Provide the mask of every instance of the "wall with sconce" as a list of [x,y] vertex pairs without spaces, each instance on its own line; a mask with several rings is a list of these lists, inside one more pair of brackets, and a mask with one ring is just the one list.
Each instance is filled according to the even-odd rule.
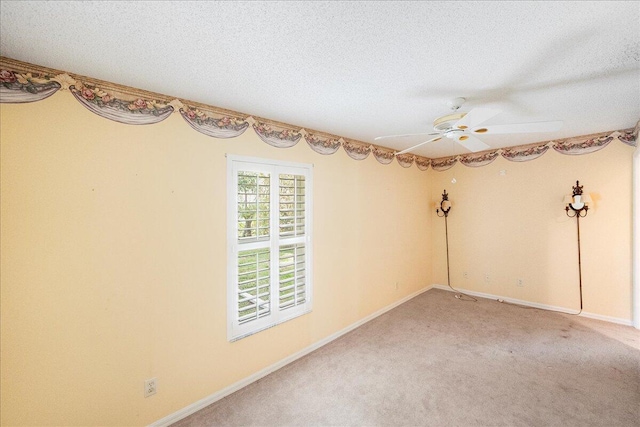
[[[433,201],[437,203],[444,188],[448,191],[452,207],[448,217],[451,284],[458,289],[474,291],[578,312],[580,308],[578,254],[576,220],[567,216],[565,196],[571,195],[577,179],[584,190],[583,200],[590,198],[588,215],[580,220],[582,275],[584,313],[631,324],[632,256],[632,159],[634,147],[610,145],[601,151],[587,155],[570,156],[549,152],[534,162],[512,163],[499,159],[481,168],[473,168],[457,165],[448,171],[432,173],[431,192]],[[433,283],[447,284],[444,232],[444,222],[436,220],[435,206],[433,210],[432,245]]]
[[[68,93],[57,92],[39,102],[0,105],[1,281],[2,425],[144,425],[227,388],[328,339],[437,283],[447,283],[443,218],[438,218],[432,203],[447,189],[451,203],[448,218],[453,287],[573,309],[578,309],[578,280],[575,220],[565,214],[563,199],[577,179],[594,201],[582,226],[582,243],[585,311],[623,321],[630,318],[631,261],[631,145],[615,144],[585,156],[566,156],[544,147],[534,147],[535,161],[518,163],[521,152],[511,154],[512,162],[495,154],[466,157],[450,169],[451,158],[432,164],[393,161],[393,153],[340,144],[330,140],[312,139],[284,149],[268,144],[256,130],[231,138],[215,138],[189,128],[187,117],[174,114],[152,126],[131,126],[92,113],[93,106],[107,116],[110,96],[89,90],[82,105]],[[226,338],[226,153],[314,164],[314,312],[231,344]],[[118,115],[156,120],[158,110],[145,107],[146,115],[119,103]],[[143,379],[158,377],[159,391],[151,400],[143,398]]]

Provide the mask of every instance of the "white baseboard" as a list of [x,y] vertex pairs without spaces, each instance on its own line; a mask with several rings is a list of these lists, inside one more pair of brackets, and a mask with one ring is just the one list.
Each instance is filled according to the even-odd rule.
[[243,379],[219,391],[169,415],[151,424],[150,427],[164,427],[183,419],[192,414],[217,401],[254,382],[308,354],[381,315],[394,308],[423,293],[431,289],[433,286],[428,286],[403,298],[373,313],[337,332],[303,349],[298,352]]
[[[575,310],[573,310],[562,307],[515,299],[507,297],[474,291],[455,287],[457,291],[474,296],[495,300],[500,299],[506,302],[526,306],[542,309],[556,311],[568,314],[575,314]],[[632,321],[628,319],[619,318],[586,312],[583,311],[579,316],[605,321],[628,326],[632,326]],[[451,288],[445,285],[435,284],[431,287],[438,289],[454,292]]]

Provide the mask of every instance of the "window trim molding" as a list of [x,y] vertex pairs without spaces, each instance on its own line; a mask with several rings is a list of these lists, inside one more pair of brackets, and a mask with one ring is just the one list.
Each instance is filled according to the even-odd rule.
[[[312,254],[313,214],[313,164],[292,162],[263,158],[234,155],[227,154],[227,180],[226,184],[227,194],[226,202],[227,206],[227,219],[226,223],[227,231],[227,279],[226,284],[227,300],[227,311],[226,315],[227,327],[227,338],[229,342],[233,342],[283,323],[311,312],[313,300],[313,258]],[[273,173],[291,173],[291,171],[279,171],[279,169],[295,168],[305,170],[305,204],[306,210],[305,214],[306,226],[304,239],[306,258],[305,268],[306,284],[306,300],[299,310],[294,310],[290,313],[280,312],[277,300],[272,300],[270,322],[262,322],[258,319],[256,326],[249,330],[240,327],[237,323],[237,301],[234,295],[237,278],[237,253],[239,249],[237,229],[237,197],[237,190],[233,187],[236,181],[234,163],[255,164],[257,169],[272,169]],[[270,238],[270,248],[280,239]],[[278,212],[271,212],[272,222]],[[279,277],[278,269],[276,269],[272,273]]]

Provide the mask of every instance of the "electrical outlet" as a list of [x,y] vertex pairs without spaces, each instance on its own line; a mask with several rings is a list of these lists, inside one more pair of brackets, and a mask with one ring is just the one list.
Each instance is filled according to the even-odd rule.
[[516,284],[518,287],[522,287],[524,286],[524,282],[522,278],[521,280],[520,278],[516,280]]
[[144,383],[144,398],[149,397],[157,393],[157,378],[153,378],[146,380]]
[[489,273],[485,273],[484,279],[485,283],[490,283],[490,277]]
[[468,279],[468,272],[464,271],[466,272],[463,272],[463,277],[464,279]]

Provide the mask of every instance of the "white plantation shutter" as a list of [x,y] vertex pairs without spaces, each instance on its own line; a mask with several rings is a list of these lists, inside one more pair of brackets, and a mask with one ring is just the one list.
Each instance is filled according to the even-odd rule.
[[238,339],[308,312],[311,308],[311,232],[311,166],[240,157],[228,156],[228,236],[229,244],[228,267],[228,335],[230,340]]
[[243,324],[270,314],[270,252],[268,248],[266,249],[243,251],[238,252],[238,277],[237,290],[238,296],[237,300],[238,320],[239,324]]
[[306,269],[305,244],[299,244],[297,245],[285,245],[280,247],[279,270],[279,310],[285,310],[306,303]]
[[280,184],[279,191],[280,202],[279,213],[279,217],[280,235],[281,239],[289,237],[300,236],[304,235],[305,229],[305,176],[297,175],[280,174],[279,179]]
[[306,213],[305,190],[305,175],[279,174],[279,231],[280,235],[279,266],[279,310],[286,310],[305,303],[306,264],[305,259],[305,217]]
[[248,171],[238,171],[237,195],[238,217],[238,238],[242,241],[254,241],[262,239],[268,239],[270,234],[270,196],[271,192],[270,177],[268,174]]

